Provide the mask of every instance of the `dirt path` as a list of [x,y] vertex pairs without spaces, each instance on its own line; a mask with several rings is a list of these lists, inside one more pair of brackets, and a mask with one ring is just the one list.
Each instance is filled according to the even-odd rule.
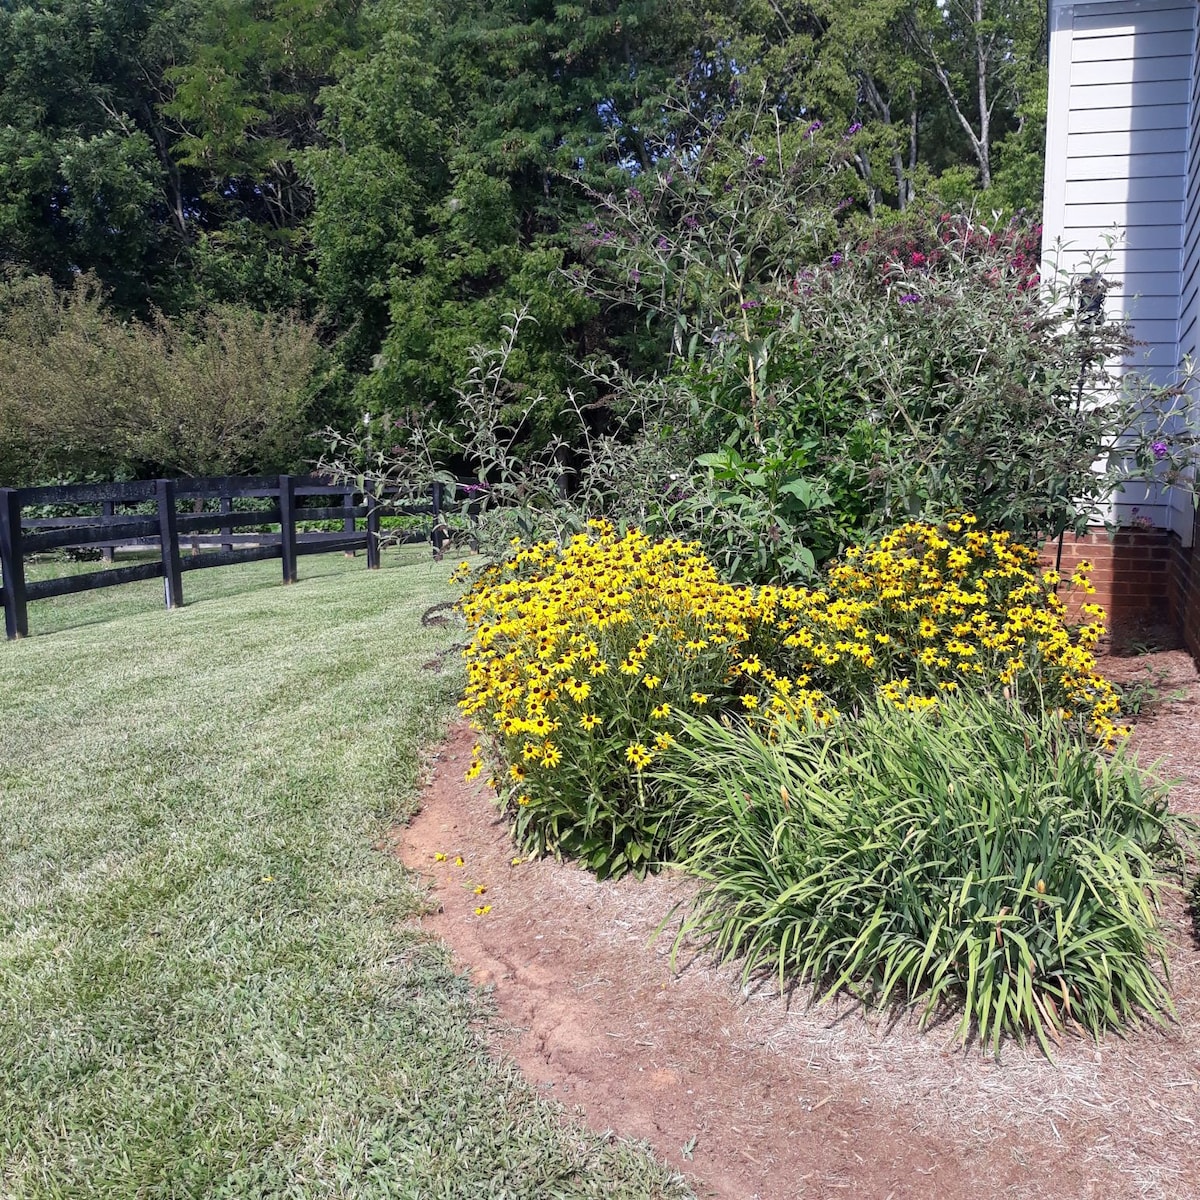
[[[514,851],[484,791],[462,781],[473,738],[461,727],[441,750],[419,816],[395,835],[403,862],[428,876],[439,911],[424,919],[425,928],[446,940],[478,983],[493,986],[503,1026],[496,1049],[513,1057],[531,1081],[598,1129],[646,1141],[690,1177],[698,1194],[749,1200],[844,1196],[898,1200],[908,1197],[1200,1197],[1200,954],[1180,902],[1171,906],[1173,980],[1180,1021],[1170,1034],[1142,1031],[1124,1040],[1067,1043],[1052,1065],[1033,1049],[1009,1046],[999,1064],[977,1051],[951,1050],[948,1029],[919,1033],[907,1022],[890,1026],[850,1004],[813,1009],[798,997],[789,1004],[774,988],[742,989],[737,972],[684,957],[671,969],[669,934],[654,940],[654,930],[692,885],[676,876],[602,883],[575,866],[543,861],[511,865]],[[1166,772],[1182,779],[1174,803],[1200,813],[1200,683],[1186,655],[1153,655],[1159,692],[1177,695],[1144,718],[1137,733],[1141,754],[1166,755]]]

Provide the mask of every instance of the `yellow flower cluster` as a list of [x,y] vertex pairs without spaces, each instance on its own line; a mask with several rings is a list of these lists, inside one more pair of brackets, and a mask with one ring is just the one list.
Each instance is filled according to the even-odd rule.
[[[722,582],[696,547],[674,540],[654,542],[636,529],[620,535],[606,522],[593,522],[590,533],[577,536],[564,547],[551,542],[516,549],[510,561],[485,573],[460,603],[474,637],[466,653],[469,680],[461,707],[501,744],[513,781],[543,792],[551,771],[561,789],[574,776],[579,787],[600,799],[599,787],[611,787],[613,771],[598,764],[597,745],[618,752],[606,757],[639,773],[674,742],[673,727],[682,713],[697,712],[715,697],[744,691],[741,676],[758,675],[754,685],[768,710],[796,715],[803,709],[819,711],[820,696],[801,680],[785,679],[761,666],[742,661],[741,648],[759,621],[754,592]],[[482,747],[477,747],[471,775],[482,771]]]
[[[912,712],[936,705],[939,697],[965,688],[991,690],[1081,716],[1100,740],[1109,744],[1124,731],[1112,723],[1118,702],[1111,686],[1096,673],[1092,648],[1103,633],[1103,611],[1089,605],[1089,623],[1071,631],[1051,573],[1039,575],[1035,553],[1001,533],[980,531],[965,515],[939,526],[911,523],[863,549],[850,549],[819,588],[739,587],[724,583],[696,546],[673,540],[655,542],[635,529],[622,534],[603,521],[567,543],[515,544],[509,561],[485,571],[459,603],[473,636],[466,654],[467,684],[461,705],[482,737],[467,775],[481,774],[486,742],[501,758],[492,782],[508,803],[524,845],[537,849],[618,846],[624,829],[637,854],[649,854],[658,826],[639,842],[638,823],[650,825],[644,772],[675,743],[683,715],[726,710],[757,724],[801,716],[824,724],[877,694]],[[1088,591],[1085,567],[1071,581]]]
[[[797,676],[811,675],[837,705],[852,704],[876,692],[897,706],[913,710],[932,706],[940,695],[968,688],[1008,692],[1026,701],[1084,717],[1092,733],[1108,746],[1128,731],[1112,722],[1119,703],[1112,685],[1097,673],[1093,649],[1104,632],[1104,613],[1096,604],[1083,606],[1088,622],[1073,630],[1066,622],[1065,606],[1054,590],[1061,581],[1056,571],[1039,572],[1036,552],[1002,532],[981,531],[969,514],[937,526],[912,522],[865,548],[852,548],[829,572],[826,586],[818,589],[763,589],[757,596],[758,638],[769,644],[772,658]],[[1091,593],[1086,562],[1069,578],[1072,585]]]

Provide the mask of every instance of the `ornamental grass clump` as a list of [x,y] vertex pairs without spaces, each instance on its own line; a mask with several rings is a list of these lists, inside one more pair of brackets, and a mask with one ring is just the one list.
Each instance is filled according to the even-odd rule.
[[[671,802],[647,782],[644,770],[675,743],[681,716],[734,706],[744,713],[758,708],[761,689],[741,651],[756,620],[754,593],[722,582],[695,547],[673,540],[654,542],[636,530],[620,535],[607,523],[596,522],[564,546],[549,542],[515,550],[508,561],[485,572],[459,604],[474,637],[466,652],[468,679],[462,707],[482,736],[468,776],[481,774],[486,744],[494,765],[492,782],[511,815],[514,837],[525,852],[563,854],[580,858],[601,876],[642,870],[661,858],[670,841]],[[783,712],[813,711],[823,720],[819,694],[772,674],[773,686],[787,691]]]
[[1168,813],[1163,788],[1144,781],[1122,750],[1107,758],[1056,713],[1030,713],[1014,704],[962,695],[918,714],[880,703],[827,729],[810,722],[776,724],[773,739],[713,721],[693,722],[657,782],[684,798],[683,863],[704,885],[677,938],[706,939],[721,959],[743,959],[747,978],[759,969],[811,985],[822,1000],[846,988],[869,1003],[919,1005],[922,1023],[954,1013],[960,1042],[977,1038],[997,1051],[1002,1036],[1033,1034],[1045,1050],[1069,1028],[1097,1035],[1143,1018],[1162,1024],[1172,1013],[1157,909],[1165,870],[1182,865],[1181,836],[1192,827]]

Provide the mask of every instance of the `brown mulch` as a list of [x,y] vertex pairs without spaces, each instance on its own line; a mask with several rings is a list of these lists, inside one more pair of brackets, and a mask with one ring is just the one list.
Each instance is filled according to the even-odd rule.
[[[685,953],[671,966],[672,930],[654,935],[674,904],[688,899],[693,884],[675,875],[601,883],[577,866],[547,860],[510,865],[515,852],[485,791],[463,782],[473,736],[460,725],[438,753],[420,814],[394,837],[403,862],[428,876],[437,910],[422,925],[445,941],[479,984],[492,987],[500,1018],[495,1050],[512,1057],[535,1085],[595,1129],[646,1142],[687,1175],[698,1195],[760,1200],[846,1196],[875,1198],[1200,1197],[1200,952],[1181,898],[1172,897],[1166,911],[1177,1022],[1166,1034],[1149,1028],[1103,1042],[1069,1039],[1049,1063],[1035,1047],[1006,1044],[999,1062],[977,1047],[955,1049],[949,1027],[919,1032],[908,1018],[888,1019],[844,1001],[818,1008],[767,985],[743,987],[738,972]],[[1141,715],[1133,740],[1141,762],[1160,760],[1161,773],[1177,780],[1172,805],[1200,814],[1200,678],[1186,653],[1167,652],[1103,663],[1112,678],[1150,681],[1158,697]]]

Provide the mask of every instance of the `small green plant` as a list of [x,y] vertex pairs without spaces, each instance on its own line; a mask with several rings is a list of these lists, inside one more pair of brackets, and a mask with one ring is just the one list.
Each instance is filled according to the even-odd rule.
[[661,781],[685,796],[684,866],[705,884],[675,943],[698,934],[724,959],[743,958],[746,976],[762,968],[810,984],[823,999],[847,988],[867,1002],[920,1004],[922,1024],[956,1009],[960,1042],[977,1036],[997,1053],[1002,1036],[1032,1033],[1044,1049],[1069,1026],[1095,1035],[1145,1017],[1161,1025],[1173,1012],[1166,981],[1166,961],[1156,912],[1166,870],[1182,867],[1184,843],[1196,826],[1167,811],[1164,787],[1144,780],[1122,750],[1104,759],[1056,714],[1030,713],[980,697],[961,697],[924,714],[898,711],[885,704],[824,730],[811,723],[779,727],[775,740],[738,726],[692,721]]
[[1177,689],[1164,693],[1163,686],[1166,681],[1166,675],[1162,670],[1145,665],[1146,677],[1132,680],[1122,683],[1113,683],[1119,701],[1121,714],[1128,717],[1135,717],[1143,715],[1160,704],[1183,700],[1187,695],[1186,689]]

